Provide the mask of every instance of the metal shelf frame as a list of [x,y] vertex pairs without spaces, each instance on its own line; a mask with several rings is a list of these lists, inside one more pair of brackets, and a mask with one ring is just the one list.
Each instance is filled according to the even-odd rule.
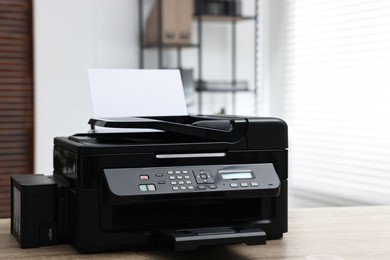
[[[172,44],[164,45],[162,41],[162,27],[158,26],[158,44],[146,45],[144,41],[144,13],[143,0],[138,0],[139,12],[139,35],[140,41],[139,66],[141,69],[145,69],[144,56],[144,51],[148,49],[157,49],[157,62],[159,70],[164,68],[163,59],[163,53],[164,49],[176,49],[177,53],[177,65],[179,69],[182,67],[182,48],[196,48],[198,51],[198,59],[197,63],[198,67],[198,75],[197,82],[204,82],[203,75],[203,27],[205,23],[214,22],[223,22],[231,24],[232,36],[232,45],[231,52],[232,56],[231,77],[231,87],[220,91],[210,90],[199,88],[195,90],[198,92],[198,113],[202,115],[203,97],[204,92],[215,93],[228,92],[232,93],[232,114],[236,114],[236,105],[237,101],[236,92],[242,92],[243,90],[237,88],[238,81],[237,78],[237,23],[248,21],[252,21],[255,23],[254,42],[254,85],[253,89],[245,90],[248,92],[253,92],[255,101],[256,111],[258,106],[258,77],[257,73],[258,61],[258,20],[259,0],[253,0],[255,13],[251,16],[233,16],[195,15],[194,18],[197,22],[197,29],[198,43],[188,44],[184,45],[178,44]],[[162,0],[157,0],[158,15],[157,20],[160,25],[162,22]]]

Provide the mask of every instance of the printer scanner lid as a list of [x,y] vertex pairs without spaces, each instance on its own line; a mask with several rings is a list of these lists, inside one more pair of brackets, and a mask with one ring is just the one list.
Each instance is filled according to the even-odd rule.
[[[92,132],[97,127],[128,129],[148,129],[161,130],[157,132],[98,133],[86,133],[78,134],[68,137],[66,141],[62,138],[56,138],[54,142],[59,143],[63,145],[77,147],[78,151],[87,149],[89,152],[98,152],[99,148],[106,148],[119,149],[152,145],[152,144],[161,145],[187,145],[192,144],[200,146],[207,145],[211,145],[219,146],[228,149],[283,149],[287,148],[287,124],[282,120],[274,118],[223,116],[159,116],[157,117],[134,117],[106,118],[102,119],[92,118],[88,122],[91,126]],[[92,151],[89,148],[96,150]]]

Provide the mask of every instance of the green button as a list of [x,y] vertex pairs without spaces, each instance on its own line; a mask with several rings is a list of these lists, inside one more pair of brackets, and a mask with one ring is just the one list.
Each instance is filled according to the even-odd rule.
[[139,185],[139,187],[140,191],[144,192],[148,191],[147,186],[148,185]]

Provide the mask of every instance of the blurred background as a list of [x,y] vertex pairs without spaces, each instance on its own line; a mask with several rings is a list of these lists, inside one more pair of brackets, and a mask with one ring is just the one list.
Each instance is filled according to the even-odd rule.
[[289,124],[289,207],[312,207],[390,204],[390,2],[384,0],[178,0],[0,0],[0,218],[9,216],[9,175],[32,173],[52,174],[52,141],[55,136],[63,136],[88,131],[87,121],[92,114],[87,68],[180,69],[189,112],[193,114],[225,114],[271,116],[283,118]]

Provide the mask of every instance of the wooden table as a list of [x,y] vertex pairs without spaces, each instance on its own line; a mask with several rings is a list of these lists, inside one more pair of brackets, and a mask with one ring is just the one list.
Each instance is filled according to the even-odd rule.
[[137,251],[133,252],[128,251],[124,252],[93,254],[79,254],[71,245],[64,245],[31,249],[20,249],[18,244],[9,231],[9,219],[0,219],[0,259],[26,258],[31,259],[153,259],[263,259],[304,259],[311,260],[318,259],[325,260],[332,259],[336,260],[343,259],[390,259],[390,206],[370,206],[364,207],[320,208],[294,209],[289,210],[289,232],[280,240],[267,241],[267,245],[254,246],[238,245],[209,247],[189,252],[152,251],[144,252]]

